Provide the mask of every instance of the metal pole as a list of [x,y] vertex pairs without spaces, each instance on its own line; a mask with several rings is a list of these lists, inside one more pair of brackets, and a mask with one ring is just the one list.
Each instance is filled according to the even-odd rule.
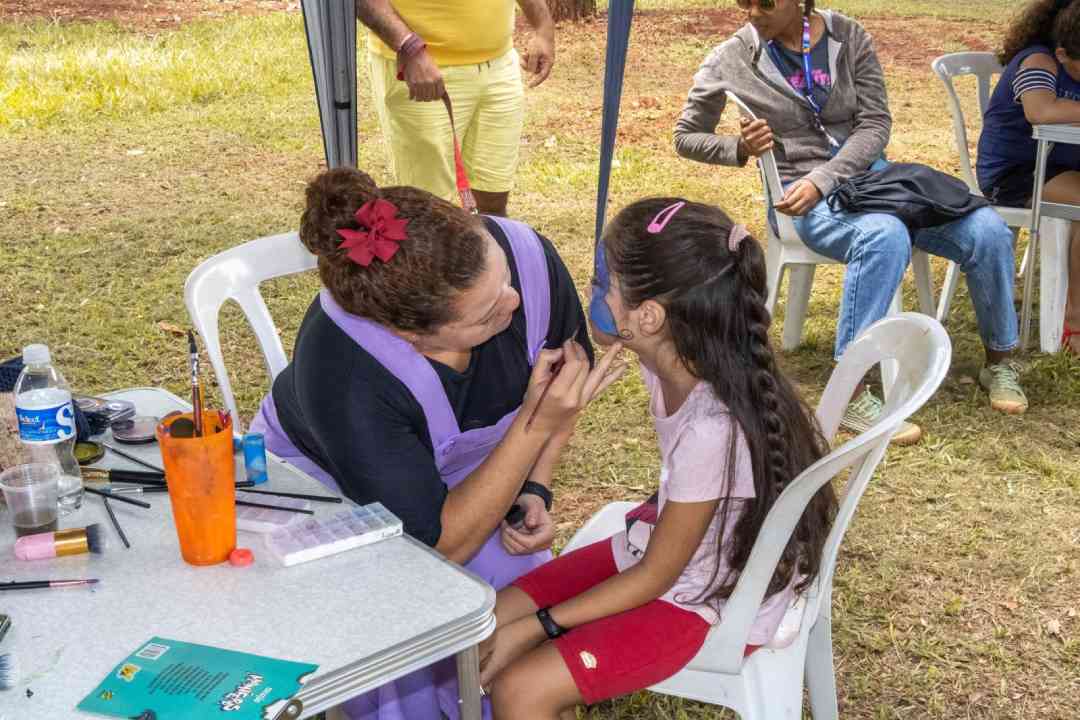
[[1052,146],[1051,142],[1038,138],[1036,160],[1034,188],[1028,255],[1029,261],[1026,268],[1020,326],[1020,351],[1026,351],[1029,342],[1033,300],[1033,278],[1037,271],[1037,251],[1041,219],[1041,207],[1047,159]]
[[608,26],[602,112],[602,124],[597,204],[596,209],[595,236],[598,241],[604,225],[610,178],[618,120],[626,58],[634,4],[633,0],[611,0],[608,12]]

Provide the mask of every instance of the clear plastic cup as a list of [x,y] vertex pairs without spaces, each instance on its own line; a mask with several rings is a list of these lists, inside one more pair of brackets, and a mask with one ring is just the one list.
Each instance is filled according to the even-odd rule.
[[58,465],[43,463],[30,463],[12,467],[0,473],[0,486],[13,521],[16,537],[44,532],[51,532],[57,530],[58,498],[58,486],[60,478],[60,469]]

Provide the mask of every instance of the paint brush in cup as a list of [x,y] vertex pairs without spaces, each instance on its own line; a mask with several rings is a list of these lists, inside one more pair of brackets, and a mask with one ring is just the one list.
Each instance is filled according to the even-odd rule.
[[193,433],[195,437],[203,436],[202,399],[199,372],[199,358],[197,346],[192,331],[188,330],[187,334],[188,338],[192,394],[193,420],[194,424]]

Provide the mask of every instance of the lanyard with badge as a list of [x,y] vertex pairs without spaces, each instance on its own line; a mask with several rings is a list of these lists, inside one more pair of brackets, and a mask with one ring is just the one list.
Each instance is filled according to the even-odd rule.
[[[831,155],[835,155],[840,149],[840,144],[825,127],[821,119],[822,109],[814,95],[814,82],[811,64],[811,27],[809,18],[804,15],[803,19],[802,60],[804,75],[803,87],[799,87],[789,78],[789,83],[793,88],[801,93],[809,105],[812,112],[814,127],[824,134],[829,144]],[[784,61],[774,39],[768,43],[767,47],[771,58],[778,69],[783,71]]]

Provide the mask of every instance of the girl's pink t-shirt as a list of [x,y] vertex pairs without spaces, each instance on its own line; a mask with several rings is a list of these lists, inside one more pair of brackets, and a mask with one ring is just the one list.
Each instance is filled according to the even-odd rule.
[[[662,389],[656,376],[643,366],[641,370],[651,397],[650,408],[659,441],[662,463],[660,476],[658,514],[662,515],[666,502],[703,502],[727,496],[746,499],[756,497],[748,446],[723,403],[717,399],[707,383],[699,382],[679,409],[671,415],[666,414]],[[713,626],[719,622],[723,603],[700,604],[692,601],[709,588],[717,561],[721,514],[719,507],[700,545],[674,585],[661,599],[698,614]],[[794,578],[787,588],[765,599],[753,624],[748,644],[763,645],[773,639],[784,615],[796,599],[794,587],[798,578]],[[621,572],[637,563],[644,554],[653,525],[640,521],[633,524],[629,532],[620,532],[611,539],[616,566]],[[731,432],[737,432],[735,473],[729,477],[727,471],[727,455]],[[725,530],[725,540],[732,536],[739,509],[735,504]],[[730,566],[722,556],[717,581],[722,581]]]

